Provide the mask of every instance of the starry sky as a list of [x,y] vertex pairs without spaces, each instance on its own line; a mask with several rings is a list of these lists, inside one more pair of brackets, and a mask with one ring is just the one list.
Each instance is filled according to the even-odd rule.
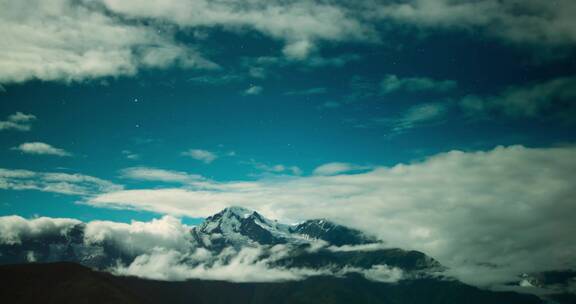
[[[120,189],[161,188],[174,181],[149,178],[131,179],[127,172],[132,169],[153,169],[183,173],[221,182],[257,180],[272,176],[311,176],[321,165],[333,163],[360,170],[417,161],[442,152],[488,150],[498,146],[548,147],[574,142],[576,84],[574,46],[576,31],[568,27],[564,10],[575,10],[571,1],[527,2],[524,11],[515,9],[514,1],[486,1],[454,3],[447,1],[360,1],[355,5],[347,1],[253,1],[244,5],[228,0],[216,5],[201,1],[28,1],[17,4],[1,0],[0,84],[0,165],[5,171],[5,180],[0,179],[0,214],[38,215],[126,221],[154,217],[154,213],[91,207],[81,202],[88,196]],[[39,184],[9,177],[15,170],[94,177],[100,181],[55,180]],[[554,21],[540,20],[538,7],[553,15]],[[478,13],[485,13],[486,20],[471,18]]]
[[227,206],[240,205],[288,223],[311,218],[325,218],[373,233],[393,246],[423,250],[457,272],[456,276],[477,282],[504,282],[520,273],[574,267],[576,245],[570,232],[575,231],[576,161],[576,5],[574,1],[420,0],[252,0],[248,1],[162,0],[0,0],[0,216],[75,218],[84,221],[105,220],[119,222],[146,221],[168,215],[192,225]]

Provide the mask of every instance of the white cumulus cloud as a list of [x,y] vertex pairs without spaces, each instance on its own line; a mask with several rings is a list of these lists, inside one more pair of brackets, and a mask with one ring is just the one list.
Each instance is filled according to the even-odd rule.
[[203,58],[192,48],[178,44],[169,36],[158,32],[156,28],[129,22],[124,22],[103,10],[99,1],[45,0],[27,0],[19,1],[1,0],[0,5],[0,34],[3,42],[0,51],[0,82],[4,83],[25,81],[35,79],[45,80],[78,81],[108,76],[134,75],[140,68],[152,68],[174,66],[201,68],[214,68],[215,64]]
[[205,163],[208,164],[212,162],[218,158],[218,156],[214,153],[206,150],[198,149],[190,149],[190,150],[183,152],[182,155],[187,156]]
[[67,156],[72,156],[72,154],[62,149],[54,147],[46,143],[40,142],[26,142],[28,143],[23,143],[16,147],[12,148],[13,149],[27,154],[44,155]]
[[41,217],[28,220],[19,216],[5,216],[0,218],[0,243],[5,244],[20,244],[23,238],[28,238],[39,237],[45,235],[65,235],[76,225],[80,224],[81,222],[77,220],[64,218],[53,218]]

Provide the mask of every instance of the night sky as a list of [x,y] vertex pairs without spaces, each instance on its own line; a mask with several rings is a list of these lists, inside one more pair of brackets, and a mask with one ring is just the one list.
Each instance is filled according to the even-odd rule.
[[[514,271],[534,265],[543,255],[554,256],[562,263],[573,259],[573,242],[560,231],[573,231],[576,154],[576,4],[572,1],[449,1],[445,0],[359,1],[228,1],[0,0],[0,215],[64,217],[82,220],[146,221],[169,213],[192,225],[226,206],[239,205],[255,209],[273,218],[293,221],[322,216],[375,232],[395,244],[424,249],[443,258],[455,247],[472,245],[462,235],[491,244],[496,237],[510,238],[512,245],[477,255],[473,246],[463,252],[461,260],[485,261],[490,255],[527,259],[527,265],[514,267]],[[527,257],[524,252],[536,248],[549,241],[548,252]]]

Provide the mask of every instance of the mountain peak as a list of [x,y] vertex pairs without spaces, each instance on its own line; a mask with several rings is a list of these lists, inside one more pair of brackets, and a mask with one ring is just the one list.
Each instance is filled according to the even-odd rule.
[[252,210],[239,206],[231,206],[224,209],[220,212],[217,214],[230,215],[236,215],[242,218],[246,218],[255,213],[257,213],[256,211]]
[[198,233],[205,236],[216,235],[218,238],[210,241],[211,246],[221,247],[228,245],[243,246],[250,242],[255,242],[261,244],[273,244],[284,243],[289,235],[289,226],[277,223],[264,217],[257,212],[243,207],[235,206],[231,206],[207,218],[203,224],[198,228]]

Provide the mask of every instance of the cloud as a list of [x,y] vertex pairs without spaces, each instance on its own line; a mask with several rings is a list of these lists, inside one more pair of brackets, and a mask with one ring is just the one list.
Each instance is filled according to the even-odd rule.
[[346,268],[342,270],[344,273],[355,272],[362,274],[366,279],[379,282],[390,283],[395,283],[399,281],[403,278],[403,272],[401,269],[394,267],[390,267],[386,265],[375,265],[368,269],[350,268]]
[[372,9],[376,18],[392,19],[402,23],[412,24],[424,29],[430,28],[467,31],[472,30],[478,30],[486,35],[498,37],[508,42],[542,46],[560,46],[573,45],[576,41],[576,22],[573,17],[576,12],[576,2],[569,0],[549,1],[529,0],[520,2],[514,1],[484,0],[476,1],[426,0],[409,0],[389,5],[372,4]]
[[273,68],[284,68],[288,67],[291,68],[298,67],[302,69],[321,68],[333,67],[334,68],[342,67],[350,62],[360,60],[361,56],[354,54],[342,54],[328,57],[317,54],[308,55],[307,59],[295,60],[284,57],[270,56],[265,56],[244,58],[242,63],[248,70],[249,75],[255,78],[266,78],[270,75],[274,74],[269,71]]
[[155,279],[175,281],[180,281],[193,278],[215,280],[225,280],[235,282],[265,282],[299,280],[304,278],[308,275],[313,275],[319,272],[312,270],[291,270],[268,265],[268,259],[261,259],[262,252],[260,248],[253,248],[247,247],[237,251],[230,248],[224,251],[207,263],[202,263],[198,265],[187,264],[186,260],[190,259],[190,255],[172,250],[157,250],[153,253],[139,256],[131,264],[126,267],[121,266],[114,269],[115,273],[123,275],[133,275]]
[[[193,236],[192,227],[184,224],[178,219],[170,216],[154,219],[149,222],[133,221],[129,223],[120,223],[108,221],[93,221],[85,223],[72,219],[43,217],[28,220],[18,216],[0,216],[0,244],[16,245],[31,239],[38,240],[43,237],[50,238],[57,236],[69,236],[73,228],[82,227],[84,232],[82,243],[74,243],[75,250],[89,253],[89,259],[98,258],[103,253],[102,248],[112,248],[114,252],[126,258],[106,269],[116,274],[131,275],[158,280],[179,281],[190,279],[221,280],[236,282],[267,282],[300,280],[311,276],[328,275],[340,277],[352,273],[358,273],[373,281],[393,283],[404,278],[403,270],[385,265],[375,265],[367,269],[352,267],[331,266],[319,269],[303,268],[286,268],[273,264],[278,260],[286,257],[293,250],[300,251],[288,245],[265,246],[253,243],[239,249],[228,247],[220,251],[211,251],[198,246]],[[27,257],[29,261],[37,259],[33,251],[27,251]],[[51,255],[51,251],[43,255]]]
[[6,121],[0,121],[0,130],[9,130],[11,129],[19,131],[29,131],[31,128],[31,122],[36,120],[36,116],[31,114],[27,114],[20,112],[15,113],[8,116]]
[[299,0],[291,1],[273,1],[259,0],[239,3],[226,1],[216,2],[203,0],[190,2],[176,0],[164,1],[131,1],[103,0],[104,5],[111,11],[126,16],[134,18],[149,18],[173,23],[185,28],[208,27],[214,27],[232,30],[255,30],[267,36],[284,42],[283,52],[286,57],[297,60],[305,58],[311,54],[316,47],[317,42],[324,41],[373,41],[378,39],[372,26],[364,23],[354,17],[346,6],[331,3]]
[[198,175],[190,174],[183,172],[166,170],[146,167],[133,167],[121,170],[121,177],[135,180],[150,181],[171,182],[184,183],[190,183],[200,181],[204,179],[202,176]]
[[392,120],[393,132],[400,133],[408,129],[410,129],[420,125],[437,121],[445,116],[447,109],[447,105],[443,103],[426,103],[413,106],[410,108],[402,115],[398,118]]
[[388,2],[377,1],[331,2],[298,0],[288,1],[273,1],[257,0],[239,3],[225,1],[216,3],[203,0],[191,3],[177,0],[165,1],[135,1],[103,0],[104,5],[112,12],[138,19],[146,18],[176,24],[183,28],[215,27],[238,31],[253,30],[270,37],[285,42],[282,51],[286,58],[293,60],[300,60],[312,57],[321,42],[380,42],[386,39],[386,34],[377,30],[380,24],[408,24],[428,31],[438,29],[467,31],[476,30],[486,35],[498,37],[506,41],[534,45],[573,45],[576,40],[576,24],[572,17],[576,11],[576,5],[570,0],[547,1],[531,0],[523,1],[521,7],[514,1],[483,0],[477,1],[422,0],[408,0]]
[[454,90],[458,85],[456,81],[452,80],[439,80],[427,77],[418,76],[401,78],[396,75],[389,74],[379,81],[362,77],[357,75],[352,77],[349,84],[349,93],[343,97],[342,103],[349,103],[360,102],[368,100],[381,99],[389,94],[397,92],[402,92],[413,93],[417,92],[438,93],[445,93]]
[[77,220],[64,218],[53,218],[41,217],[28,220],[18,216],[5,216],[0,218],[0,244],[20,244],[24,238],[25,239],[39,237],[46,235],[65,235],[75,226],[81,224],[81,222]]
[[313,174],[316,175],[321,175],[326,176],[333,175],[350,172],[351,171],[355,171],[369,169],[370,167],[363,166],[359,166],[354,164],[338,162],[332,162],[334,163],[329,163],[321,165],[314,169]]
[[301,60],[306,59],[309,55],[314,49],[314,45],[310,41],[306,40],[299,40],[288,44],[284,47],[282,51],[285,56],[290,59],[294,59]]
[[215,86],[228,84],[241,81],[245,79],[245,76],[231,73],[228,70],[226,73],[214,75],[206,75],[191,77],[186,81],[204,86],[211,85]]
[[350,252],[361,251],[359,252],[368,251],[375,251],[385,249],[389,249],[389,246],[384,243],[380,242],[381,243],[374,243],[359,245],[350,245],[334,246],[330,246],[326,248],[329,250],[335,252]]
[[30,142],[24,143],[16,147],[12,148],[13,149],[27,154],[42,155],[52,155],[65,157],[66,156],[72,156],[72,154],[62,149],[54,147],[48,144],[40,142]]
[[400,78],[396,75],[386,75],[384,79],[381,82],[381,90],[382,94],[387,94],[400,91],[411,92],[427,91],[440,92],[445,92],[453,89],[457,87],[457,82],[453,80],[437,80],[426,77],[412,77]]
[[249,165],[250,165],[259,170],[262,171],[270,173],[287,173],[295,175],[301,175],[302,171],[299,167],[295,166],[289,166],[281,164],[271,165],[255,161],[256,160],[251,160],[247,162],[242,162]]
[[123,187],[102,179],[86,175],[78,174],[73,174],[53,172],[37,172],[26,170],[16,170],[0,168],[0,189],[9,190],[32,190],[70,195],[93,195],[99,193],[122,190]]
[[[16,83],[36,79],[48,81],[81,81],[104,77],[131,76],[143,69],[175,67],[197,69],[218,69],[218,65],[203,56],[201,52],[203,41],[209,38],[212,29],[225,30],[238,34],[255,31],[283,43],[282,52],[288,61],[310,61],[312,65],[342,64],[342,59],[326,60],[314,54],[321,42],[326,41],[336,42],[355,41],[377,42],[379,38],[372,24],[362,21],[358,14],[346,6],[305,0],[283,1],[269,1],[259,0],[240,3],[233,2],[193,1],[172,0],[168,1],[135,1],[97,0],[93,1],[53,0],[46,1],[26,0],[16,3],[3,0],[0,4],[0,33],[7,46],[0,53],[0,83]],[[176,37],[183,32],[193,32],[196,39],[194,43],[179,41]],[[263,73],[250,73],[262,77]],[[28,7],[35,7],[33,12]]]
[[182,153],[182,155],[187,156],[205,163],[208,164],[212,162],[218,158],[218,156],[214,153],[206,150],[196,149],[191,149],[187,151]]
[[355,128],[367,128],[384,127],[389,129],[389,133],[388,136],[396,136],[417,127],[427,126],[440,123],[445,119],[450,108],[448,103],[437,102],[435,103],[423,103],[412,106],[403,112],[395,116],[381,117],[374,118],[360,122],[353,120],[349,121],[353,123]]
[[127,159],[132,160],[136,160],[140,159],[140,155],[133,152],[129,150],[122,150],[121,152],[126,158]]
[[[282,43],[281,52],[287,62],[303,62],[311,66],[342,65],[352,58],[323,58],[317,54],[322,45],[351,42],[382,43],[388,33],[379,31],[383,24],[401,26],[407,24],[426,31],[441,29],[479,32],[486,35],[498,37],[509,42],[541,46],[572,46],[576,41],[576,26],[573,16],[576,11],[576,4],[571,0],[544,1],[536,0],[523,1],[521,6],[515,1],[481,0],[477,1],[409,0],[389,2],[373,1],[353,1],[336,2],[297,0],[284,1],[276,0],[229,1],[135,0],[130,1],[112,0],[50,0],[46,1],[36,0],[11,1],[3,0],[0,4],[0,33],[6,46],[0,52],[0,83],[16,83],[36,79],[48,81],[81,81],[104,77],[131,76],[143,69],[176,67],[198,69],[215,69],[219,66],[201,55],[202,42],[209,38],[212,29],[224,30],[239,34],[254,31]],[[193,33],[195,44],[180,42],[176,37],[183,32]],[[256,72],[250,74],[263,77],[264,73]]]
[[209,252],[199,248],[196,252],[186,253],[175,250],[157,249],[150,253],[138,256],[134,261],[127,266],[121,265],[112,270],[115,274],[124,275],[130,275],[159,280],[182,281],[189,279],[218,280],[223,280],[235,282],[269,282],[301,280],[311,276],[326,275],[341,277],[351,273],[358,273],[364,275],[366,279],[380,282],[395,283],[403,279],[403,273],[401,269],[384,265],[375,265],[368,269],[352,267],[311,269],[313,268],[287,268],[271,265],[275,260],[287,253],[288,248],[282,244],[271,247],[266,246],[250,247],[245,247],[238,250],[231,248],[227,248],[220,253],[214,256]]
[[514,279],[521,273],[574,267],[576,245],[570,232],[576,229],[572,216],[575,212],[572,198],[576,196],[576,185],[572,176],[575,169],[576,148],[572,146],[549,148],[528,148],[520,146],[509,146],[482,152],[453,151],[436,155],[419,162],[388,167],[377,167],[367,172],[326,176],[315,176],[262,178],[254,181],[235,181],[213,184],[198,190],[173,188],[127,190],[99,195],[87,201],[89,205],[101,207],[128,208],[195,217],[206,217],[229,205],[238,205],[256,209],[268,216],[289,222],[312,218],[327,218],[377,235],[390,246],[423,251],[450,268],[451,273],[468,283],[483,285],[503,283]]
[[84,238],[84,242],[88,244],[100,244],[103,242],[110,242],[114,244],[118,250],[130,255],[138,255],[149,253],[156,248],[175,250],[183,252],[188,251],[193,247],[191,227],[181,223],[180,220],[171,216],[165,216],[160,219],[154,219],[149,222],[132,221],[130,224],[107,221],[92,221],[86,224]]
[[509,87],[499,94],[494,96],[485,96],[469,95],[461,99],[460,104],[463,109],[467,112],[474,115],[483,114],[489,116],[495,114],[505,115],[513,117],[539,117],[544,116],[557,118],[559,117],[567,121],[572,121],[576,111],[573,101],[576,97],[576,77],[563,77],[523,86],[517,86]]
[[251,86],[243,92],[243,95],[260,95],[264,89],[260,86],[253,85]]
[[192,48],[175,42],[169,33],[153,26],[145,26],[138,22],[129,22],[105,11],[97,1],[48,0],[26,0],[17,2],[0,1],[0,32],[4,45],[0,53],[0,83],[21,82],[34,79],[50,81],[78,81],[100,77],[132,75],[142,68],[160,68],[174,66],[189,68],[215,68],[215,64],[205,59]]

